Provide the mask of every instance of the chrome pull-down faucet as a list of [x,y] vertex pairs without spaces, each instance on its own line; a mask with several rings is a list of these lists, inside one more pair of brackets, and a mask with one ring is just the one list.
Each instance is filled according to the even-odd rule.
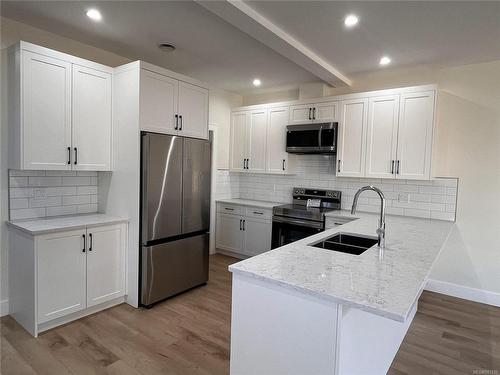
[[359,189],[356,193],[354,197],[351,212],[351,214],[355,214],[358,200],[359,196],[363,191],[370,190],[375,191],[379,196],[381,200],[381,207],[380,212],[379,227],[376,232],[378,236],[378,248],[385,248],[385,209],[386,203],[385,198],[383,192],[379,189],[375,187],[370,185],[371,186],[365,186]]

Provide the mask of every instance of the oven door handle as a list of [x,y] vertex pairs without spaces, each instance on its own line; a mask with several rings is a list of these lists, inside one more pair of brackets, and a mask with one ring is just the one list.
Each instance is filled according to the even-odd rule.
[[323,222],[314,222],[306,220],[302,220],[293,218],[286,218],[277,216],[273,216],[273,222],[283,223],[288,224],[292,224],[299,225],[312,228],[322,229],[325,227],[324,226]]

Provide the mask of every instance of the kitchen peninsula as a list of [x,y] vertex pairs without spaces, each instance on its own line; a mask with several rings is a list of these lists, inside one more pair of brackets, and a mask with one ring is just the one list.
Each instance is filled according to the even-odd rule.
[[[358,256],[311,246],[338,233],[373,236],[377,227],[378,215],[361,213],[356,215],[356,220],[229,266],[233,276],[231,342],[231,375],[266,373],[285,374],[385,374],[389,368],[417,310],[417,302],[433,265],[453,226],[452,222],[394,216],[387,216],[386,246],[382,253],[375,245]],[[326,215],[354,218],[348,212],[337,212]]]

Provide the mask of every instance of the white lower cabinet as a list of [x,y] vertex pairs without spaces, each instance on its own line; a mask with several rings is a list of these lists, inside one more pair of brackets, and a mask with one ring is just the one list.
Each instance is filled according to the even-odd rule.
[[125,240],[122,226],[118,225],[107,226],[92,228],[88,229],[87,275],[87,307],[94,306],[112,300],[125,294]]
[[9,254],[10,261],[9,266],[14,275],[10,279],[10,314],[15,319],[34,336],[43,331],[122,302],[126,294],[125,285],[127,225],[123,223],[118,223],[32,236],[13,228],[9,236],[10,246],[12,250]]
[[234,255],[244,258],[257,255],[270,250],[271,246],[272,213],[270,209],[265,209],[257,207],[246,207],[235,205],[230,205],[219,203],[217,209],[216,240],[216,245],[217,249],[227,251]]
[[36,257],[38,314],[38,323],[43,323],[68,314],[82,310],[86,307],[86,254],[84,246],[86,231],[85,229],[66,232],[61,232],[40,236],[36,242]]

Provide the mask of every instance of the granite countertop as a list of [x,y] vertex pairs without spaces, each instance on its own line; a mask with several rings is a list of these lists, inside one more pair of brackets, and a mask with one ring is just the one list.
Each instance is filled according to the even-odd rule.
[[230,198],[232,199],[217,199],[216,201],[219,203],[235,204],[239,205],[256,207],[265,208],[272,208],[279,205],[281,205],[284,203],[274,202],[264,201],[235,198]]
[[340,232],[376,236],[379,215],[369,213],[361,213],[351,216],[348,211],[337,212],[335,216],[358,218],[352,221],[293,243],[234,264],[228,268],[231,272],[252,277],[327,300],[357,308],[398,321],[404,322],[422,292],[432,267],[448,237],[454,224],[453,222],[387,215],[386,220],[386,246],[382,257],[376,245],[358,256],[307,246]]
[[128,219],[104,214],[82,214],[84,215],[64,216],[17,221],[7,221],[7,225],[8,225],[32,235],[37,235],[80,228],[96,226],[107,224],[113,224],[125,222],[128,222]]

